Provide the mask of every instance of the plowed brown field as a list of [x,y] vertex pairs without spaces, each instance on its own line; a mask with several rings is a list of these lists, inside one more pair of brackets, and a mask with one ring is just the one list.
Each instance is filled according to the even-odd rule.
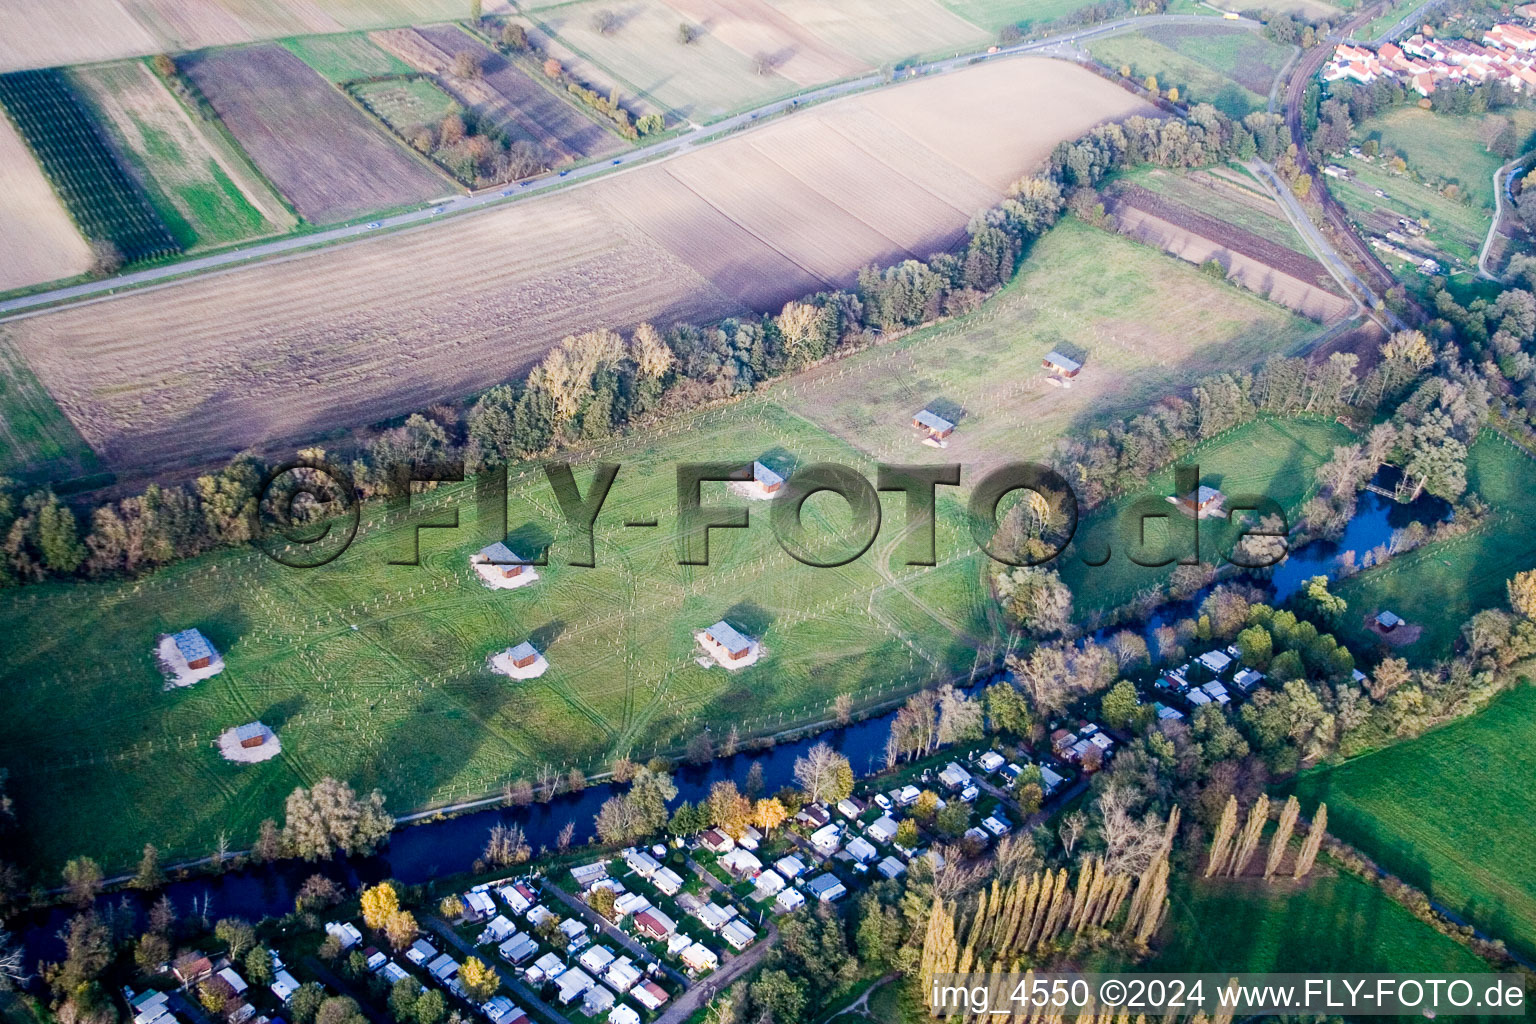
[[817,107],[698,151],[565,192],[442,224],[16,322],[5,329],[86,439],[116,468],[133,471],[211,462],[241,448],[308,439],[330,430],[373,422],[476,391],[523,371],[564,334],[592,327],[710,318],[745,309],[774,310],[783,300],[829,285],[848,285],[866,262],[930,254],[956,241],[970,216],[1045,158],[1056,143],[1097,123],[1144,109],[1131,95],[1070,64],[1014,59]]

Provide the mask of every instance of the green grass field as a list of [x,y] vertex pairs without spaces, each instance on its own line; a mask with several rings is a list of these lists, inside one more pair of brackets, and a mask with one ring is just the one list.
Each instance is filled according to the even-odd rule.
[[414,69],[393,55],[376,46],[363,33],[295,37],[282,40],[283,46],[328,80],[337,83],[366,77],[412,73]]
[[1312,877],[1299,884],[1288,880],[1267,884],[1259,880],[1204,880],[1180,875],[1173,881],[1169,919],[1159,934],[1157,952],[1140,969],[1165,972],[1481,972],[1490,967],[1463,946],[1433,930],[1372,885],[1332,868],[1326,858],[1320,860]]
[[1468,461],[1468,486],[1493,507],[1489,520],[1468,534],[1402,554],[1383,565],[1347,579],[1333,588],[1351,606],[1339,636],[1357,649],[1368,649],[1380,642],[1364,629],[1361,619],[1387,607],[1424,631],[1417,640],[1397,652],[1420,664],[1450,654],[1462,625],[1479,610],[1506,604],[1506,582],[1513,574],[1536,566],[1536,461],[1499,435],[1487,431],[1472,447]]
[[1403,106],[1365,121],[1356,127],[1356,138],[1378,140],[1384,152],[1394,151],[1402,153],[1407,165],[1422,176],[1458,184],[1476,207],[1492,211],[1494,203],[1492,175],[1504,160],[1488,151],[1488,142],[1493,135],[1492,119],[1507,118],[1513,122],[1519,151],[1527,150],[1536,131],[1536,111],[1525,109],[1508,109],[1485,115],[1449,115],[1424,110],[1416,106]]
[[[838,461],[872,474],[873,462],[963,462],[968,485],[986,465],[1044,454],[1058,433],[1159,395],[1192,374],[1287,348],[1306,335],[1307,323],[1153,250],[1070,221],[1039,242],[1016,283],[978,312],[782,383],[741,402],[603,447],[598,456],[624,465],[600,519],[597,569],[571,567],[559,510],[541,473],[513,482],[508,523],[519,549],[554,540],[553,563],[535,585],[514,591],[488,591],[469,570],[466,558],[500,531],[477,520],[469,485],[453,485],[438,500],[460,496],[460,529],[423,533],[421,567],[386,565],[409,549],[410,526],[373,519],[347,554],[320,570],[287,569],[249,552],[213,554],[134,582],[40,586],[0,594],[0,634],[29,638],[0,674],[15,710],[0,726],[34,857],[54,864],[82,848],[82,822],[93,822],[91,850],[109,864],[126,865],[151,838],[173,857],[207,854],[221,829],[241,844],[291,787],[329,773],[386,790],[396,811],[485,794],[547,762],[599,767],[617,752],[677,748],[706,726],[762,732],[821,717],[839,692],[877,701],[931,678],[967,671],[1001,639],[961,506],[966,492],[943,489],[935,569],[902,565],[903,508],[899,494],[884,496],[885,523],[870,553],[840,569],[811,569],[794,563],[775,543],[760,504],[750,530],[716,532],[708,568],[675,565],[675,464],[702,458],[748,460],[765,455],[782,470],[807,461]],[[157,634],[198,626],[227,658],[223,674],[190,688],[164,692],[151,653]],[[767,657],[739,674],[699,667],[692,633],[723,617],[762,639]],[[220,731],[257,717],[278,730],[283,756],[255,767],[225,763],[210,744]],[[968,410],[948,452],[921,446],[909,425],[914,411],[947,397]],[[1072,338],[1091,350],[1084,377],[1069,391],[1046,387],[1035,373],[1041,353]],[[488,655],[531,637],[550,658],[548,674],[516,683],[484,669]],[[831,498],[807,504],[814,522],[835,523],[841,502]],[[626,530],[622,522],[656,517],[660,528]],[[36,806],[69,807],[70,814],[31,814]],[[725,485],[710,485],[705,501],[723,500]]]
[[0,329],[0,477],[28,480],[34,477],[58,480],[97,471],[99,465],[96,456],[19,355],[12,348]]
[[[1346,428],[1332,420],[1262,419],[1239,427],[1202,444],[1180,460],[1180,465],[1199,465],[1201,483],[1219,488],[1225,495],[1262,494],[1280,503],[1293,523],[1303,502],[1316,491],[1315,469],[1329,459],[1333,446],[1351,443],[1354,438]],[[1165,582],[1175,567],[1148,568],[1129,559],[1126,525],[1136,523],[1131,509],[1146,493],[1165,498],[1174,492],[1174,472],[1170,469],[1153,476],[1144,490],[1107,505],[1081,524],[1074,547],[1083,557],[1070,557],[1062,565],[1062,577],[1075,591],[1078,612],[1111,609],[1132,600],[1141,590]],[[1144,561],[1193,555],[1194,521],[1168,506],[1168,519],[1147,521]],[[1199,522],[1200,560],[1217,565],[1233,548],[1244,527],[1214,517]],[[1086,565],[1083,556],[1098,560],[1107,547],[1113,554],[1109,562],[1097,567]]]
[[432,82],[420,79],[362,83],[351,88],[352,93],[373,112],[398,132],[404,133],[417,126],[434,123],[448,115],[461,109],[458,103]]
[[[1438,192],[1404,176],[1391,174],[1378,163],[1368,163],[1363,160],[1346,160],[1345,164],[1355,177],[1352,181],[1329,180],[1330,190],[1367,235],[1383,235],[1388,230],[1400,229],[1396,222],[1401,216],[1427,226],[1424,237],[1447,257],[1436,257],[1448,271],[1475,269],[1476,258],[1492,220],[1491,210],[1451,200]],[[1378,189],[1387,194],[1383,198],[1374,194]]]
[[1305,806],[1324,799],[1329,805],[1329,829],[1448,907],[1529,955],[1536,950],[1536,877],[1531,870],[1531,825],[1536,809],[1528,782],[1531,748],[1536,742],[1536,689],[1527,684],[1506,695],[1478,715],[1332,769],[1319,770],[1301,778],[1297,788]]
[[183,250],[217,247],[287,230],[297,223],[243,154],[214,128],[193,117],[141,60],[74,68],[72,78],[89,102]]
[[1269,42],[1261,34],[1219,23],[1188,26],[1157,26],[1141,31],[1111,36],[1088,44],[1094,60],[1116,71],[1128,65],[1137,81],[1154,74],[1162,91],[1177,86],[1182,101],[1212,102],[1229,114],[1239,116],[1265,106],[1271,86],[1289,57],[1292,49]]

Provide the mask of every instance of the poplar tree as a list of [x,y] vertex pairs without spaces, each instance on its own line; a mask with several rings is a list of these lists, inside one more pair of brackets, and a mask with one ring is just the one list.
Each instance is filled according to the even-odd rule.
[[1235,796],[1229,796],[1212,839],[1205,877],[1209,878],[1222,871],[1230,855],[1233,836],[1236,829],[1238,806]]
[[1267,794],[1260,794],[1251,809],[1233,855],[1230,874],[1234,877],[1239,877],[1246,870],[1256,851],[1263,829],[1268,817],[1269,800]]
[[1264,876],[1266,881],[1271,880],[1279,867],[1290,841],[1299,812],[1299,802],[1295,796],[1291,795],[1286,802],[1280,814],[1276,830],[1272,837],[1265,865]]
[[1314,863],[1322,841],[1326,833],[1327,815],[1326,803],[1321,803],[1318,807],[1311,824],[1306,838],[1298,855],[1293,872],[1293,878],[1299,880],[1309,873]]

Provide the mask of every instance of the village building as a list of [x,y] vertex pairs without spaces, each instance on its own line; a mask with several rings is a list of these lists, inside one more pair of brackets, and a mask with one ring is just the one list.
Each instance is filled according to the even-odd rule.
[[866,833],[875,841],[887,843],[894,842],[898,829],[898,823],[888,815],[884,815],[867,826]]
[[877,850],[869,841],[862,837],[856,837],[846,844],[846,852],[856,861],[861,864],[867,864],[876,859],[879,855]]
[[595,975],[601,975],[616,958],[613,952],[600,945],[595,945],[586,949],[578,959],[579,965]]
[[799,857],[792,855],[786,855],[775,862],[774,867],[779,874],[790,880],[797,878],[806,871],[806,865]]
[[460,969],[460,964],[447,953],[440,955],[427,966],[428,973],[441,985],[448,986],[456,979]]
[[662,894],[669,896],[676,896],[682,888],[683,880],[679,874],[671,868],[663,867],[657,871],[650,881]]
[[1366,46],[1348,42],[1338,44],[1330,61],[1323,68],[1320,75],[1326,83],[1346,79],[1365,84],[1381,79],[1399,79],[1424,98],[1430,97],[1442,82],[1461,82],[1471,85],[1500,80],[1514,93],[1523,93],[1536,83],[1536,32],[1524,25],[1500,22],[1483,33],[1480,43],[1470,39],[1439,38],[1421,31],[1398,43],[1385,43],[1374,51]]
[[166,678],[166,689],[188,686],[219,674],[224,668],[224,661],[208,639],[197,628],[189,628],[173,634],[163,635],[157,641],[156,658]]
[[489,921],[477,940],[477,945],[494,944],[498,945],[516,933],[517,929],[514,923],[504,915],[498,913]]
[[734,919],[727,923],[721,930],[721,935],[734,950],[740,951],[746,948],[756,941],[756,933],[752,928],[739,919]]
[[555,916],[549,909],[541,905],[534,905],[525,914],[525,918],[532,927],[536,929],[543,925],[545,921],[554,920]]
[[1216,679],[1202,685],[1201,689],[1216,703],[1224,705],[1230,703],[1231,698],[1224,684]]
[[463,894],[463,902],[465,906],[465,920],[472,921],[482,920],[494,914],[496,910],[494,902],[488,893],[482,890],[473,890]]
[[914,785],[908,784],[893,792],[896,805],[902,807],[908,807],[916,804],[921,795],[921,791]]
[[651,981],[645,981],[631,991],[630,996],[645,1009],[651,1011],[659,1010],[669,999],[668,993],[658,985]]
[[558,928],[560,933],[566,941],[566,950],[568,954],[574,953],[586,946],[590,941],[587,924],[573,918],[562,921]]
[[712,901],[698,908],[695,915],[704,927],[713,932],[719,932],[723,926],[738,914],[733,906],[716,904]]
[[649,879],[662,866],[655,858],[645,851],[635,848],[629,848],[623,852],[625,863],[640,877]]
[[939,781],[952,790],[959,790],[970,784],[972,778],[969,772],[954,762],[949,762],[939,774]]
[[887,855],[876,866],[876,870],[885,878],[893,880],[905,873],[905,867],[900,860],[893,856]]
[[553,952],[548,952],[539,957],[524,975],[530,985],[537,987],[556,979],[567,970],[563,960]]
[[691,945],[695,942],[689,935],[678,933],[673,935],[668,939],[667,946],[667,952],[669,956],[678,956]]
[[1224,496],[1220,490],[1201,484],[1196,490],[1187,495],[1169,497],[1168,501],[1189,516],[1197,518],[1219,517],[1224,514],[1223,506]]
[[1382,610],[1374,618],[1374,623],[1381,632],[1391,632],[1404,624],[1404,620],[1389,610]]
[[829,824],[813,833],[809,838],[810,843],[816,851],[824,856],[829,856],[837,850],[841,841],[841,832],[840,827],[834,824]]
[[547,671],[549,664],[543,655],[527,640],[491,656],[490,660],[492,669],[497,672],[515,679],[523,680],[537,678]]
[[1006,761],[998,752],[989,750],[982,754],[977,760],[978,766],[987,773],[993,773],[1004,767]]
[[712,853],[723,854],[735,849],[735,842],[724,830],[717,828],[709,828],[699,835],[699,841],[701,846]]
[[411,977],[409,973],[395,961],[389,960],[384,964],[379,973],[387,982],[391,986],[406,978]]
[[604,983],[620,994],[626,993],[636,985],[643,978],[643,973],[629,956],[619,956],[604,973],[603,978]]
[[1008,833],[1011,829],[1011,825],[1007,822],[994,815],[984,818],[981,825],[994,836],[999,837]]
[[754,664],[760,658],[761,648],[757,640],[743,635],[726,621],[722,620],[707,628],[694,634],[697,641],[709,657],[722,667],[734,671]]
[[1227,669],[1233,659],[1222,650],[1212,650],[1201,655],[1197,660],[1212,673],[1219,675]]
[[129,1000],[130,1006],[134,1013],[133,1024],[173,1024],[175,1018],[167,1006],[168,994],[162,991],[150,989]]
[[280,1002],[286,1003],[301,985],[292,974],[285,970],[277,970],[274,975],[274,979],[269,989]]
[[515,966],[520,965],[536,954],[539,948],[537,942],[526,934],[518,934],[504,941],[498,948],[498,954],[505,960]]
[[1234,674],[1232,682],[1241,692],[1248,693],[1265,678],[1264,674],[1250,668],[1243,668]]
[[1044,793],[1049,796],[1066,781],[1065,777],[1049,766],[1041,764],[1041,785]]
[[337,939],[340,944],[340,948],[344,952],[361,943],[362,935],[359,929],[353,924],[349,922],[332,922],[324,924],[324,929],[327,934]]
[[925,443],[938,447],[947,447],[947,439],[955,428],[955,424],[925,408],[915,415],[912,422],[913,427],[919,431]]
[[764,838],[763,833],[753,826],[748,826],[736,840],[738,846],[746,850],[753,851],[757,850]]
[[650,939],[659,941],[670,938],[676,931],[676,925],[674,921],[659,909],[653,908],[634,914],[634,926],[638,932]]
[[866,808],[863,802],[851,796],[839,801],[836,808],[840,814],[851,820],[859,818]]
[[768,869],[761,872],[755,879],[755,888],[750,898],[755,901],[775,896],[785,888],[787,884],[782,876],[772,869]]
[[831,814],[825,807],[819,804],[813,803],[804,806],[796,813],[795,818],[796,823],[818,828],[827,824],[831,821]]
[[697,973],[705,973],[717,970],[719,963],[718,955],[703,944],[693,941],[688,947],[682,950],[680,958],[687,968]]
[[570,873],[573,880],[583,892],[593,887],[597,882],[608,877],[608,873],[605,862],[594,862],[589,864],[579,865],[571,868]]
[[613,1009],[617,1001],[617,997],[613,991],[604,985],[595,982],[583,995],[583,1012],[590,1016],[608,1012]]
[[805,904],[805,896],[796,888],[787,888],[779,893],[775,900],[775,909],[782,913],[790,913],[797,910]]
[[756,878],[762,869],[762,862],[753,853],[739,848],[730,852],[720,859],[720,863],[737,881],[744,881]]
[[613,1009],[607,1019],[610,1024],[641,1024],[642,1019],[639,1013],[631,1007],[621,1004]]
[[533,892],[521,883],[503,886],[497,890],[497,894],[514,914],[523,914],[536,902]]
[[621,919],[651,909],[652,905],[648,898],[639,893],[626,893],[616,898],[614,905],[615,912]]
[[365,965],[370,972],[376,973],[382,969],[385,964],[389,962],[386,954],[373,947],[370,947],[363,952],[366,958]]
[[592,989],[596,982],[581,969],[573,967],[560,973],[554,980],[558,989],[557,998],[560,1005],[569,1005]]
[[281,744],[273,731],[262,722],[256,721],[230,728],[221,733],[215,743],[221,755],[227,760],[239,763],[257,763],[272,759],[281,753]]
[[821,902],[832,902],[846,895],[847,889],[837,877],[829,873],[824,873],[810,880],[807,884],[807,890],[809,895]]
[[535,583],[540,577],[528,560],[513,552],[504,542],[498,541],[482,549],[470,558],[471,566],[484,584],[493,589],[513,589]]
[[406,953],[406,957],[413,965],[421,967],[437,957],[438,952],[428,941],[421,939],[417,939]]
[[519,1008],[505,995],[497,995],[480,1007],[481,1011],[492,1024],[524,1024],[528,1019],[526,1013]]

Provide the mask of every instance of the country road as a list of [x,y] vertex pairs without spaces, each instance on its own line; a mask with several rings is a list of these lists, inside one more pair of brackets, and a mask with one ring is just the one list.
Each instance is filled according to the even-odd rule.
[[[1151,24],[1210,24],[1215,18],[1202,15],[1150,15],[1120,19],[1037,40],[1019,43],[990,52],[970,52],[911,66],[890,78],[880,71],[783,98],[706,125],[695,125],[686,133],[628,151],[621,156],[561,172],[552,172],[483,194],[450,196],[423,208],[384,217],[364,224],[353,224],[279,239],[251,246],[0,301],[0,321],[33,315],[46,308],[106,300],[120,291],[169,286],[192,277],[217,272],[231,272],[277,257],[292,257],[315,248],[359,242],[396,229],[444,222],[494,207],[585,184],[651,161],[668,159],[718,142],[773,116],[870,89],[889,87],[987,61],[1027,55],[1075,59],[1080,42]],[[1224,22],[1254,30],[1263,27],[1258,21],[1242,18]]]
[[1510,213],[1509,176],[1523,164],[1530,160],[1530,154],[1524,154],[1496,169],[1492,177],[1496,204],[1494,217],[1479,252],[1477,264],[1479,276],[1496,283],[1503,279],[1499,276],[1492,273],[1488,268],[1488,259],[1494,243],[1506,218]]

